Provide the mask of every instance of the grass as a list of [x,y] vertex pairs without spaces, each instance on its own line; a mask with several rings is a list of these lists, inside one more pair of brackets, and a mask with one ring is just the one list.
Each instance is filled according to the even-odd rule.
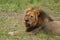
[[[0,0],[0,40],[60,40],[60,36],[55,35],[57,36],[53,35],[52,35],[41,33],[36,34],[38,35],[28,35],[25,33],[18,34],[14,36],[8,35],[8,32],[18,30],[24,30],[25,28],[22,22],[22,15],[21,15],[23,12],[25,8],[34,7],[39,7],[40,8],[50,15],[55,16],[53,17],[60,17],[60,0]],[[55,19],[56,19],[57,18],[55,18]],[[59,19],[60,18],[58,18],[58,19]]]
[[47,9],[51,10],[55,12],[55,10],[58,14],[60,12],[59,8],[60,10],[60,0],[0,0],[0,11],[9,12],[22,12],[25,8],[34,7],[39,7],[43,9],[44,11],[46,9],[47,11]]

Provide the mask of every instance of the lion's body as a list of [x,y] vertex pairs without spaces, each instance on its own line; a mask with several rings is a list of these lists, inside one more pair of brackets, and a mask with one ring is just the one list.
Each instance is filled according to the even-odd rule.
[[[35,31],[36,33],[36,31],[39,27],[39,31],[41,28],[40,27],[42,23],[53,21],[54,20],[49,17],[51,16],[49,16],[43,11],[39,9],[35,8],[29,8],[25,10],[24,19],[26,28],[26,32],[28,32]],[[31,16],[32,16],[32,17],[31,18]]]
[[60,35],[60,21],[51,21],[53,22],[48,22],[44,24],[44,26],[43,30],[47,32],[48,33],[56,34]]

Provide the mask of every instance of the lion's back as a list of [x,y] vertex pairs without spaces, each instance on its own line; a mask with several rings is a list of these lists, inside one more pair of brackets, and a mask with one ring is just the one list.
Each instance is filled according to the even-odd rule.
[[53,22],[49,22],[45,24],[45,29],[48,30],[48,31],[53,33],[54,34],[59,34],[60,36],[60,21],[51,21]]

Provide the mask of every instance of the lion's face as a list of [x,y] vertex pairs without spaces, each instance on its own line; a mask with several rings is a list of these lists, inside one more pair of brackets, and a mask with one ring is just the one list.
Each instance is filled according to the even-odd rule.
[[25,24],[27,28],[36,26],[36,25],[38,21],[38,17],[39,11],[35,9],[31,10],[33,9],[26,9],[25,12],[24,18]]

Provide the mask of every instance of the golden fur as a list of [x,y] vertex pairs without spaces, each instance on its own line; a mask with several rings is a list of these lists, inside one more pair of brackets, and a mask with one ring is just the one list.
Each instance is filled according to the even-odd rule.
[[53,21],[54,20],[50,18],[45,12],[40,9],[36,8],[29,8],[25,10],[24,14],[24,18],[26,29],[27,32],[30,32],[39,27],[40,27],[41,24],[47,22]]

